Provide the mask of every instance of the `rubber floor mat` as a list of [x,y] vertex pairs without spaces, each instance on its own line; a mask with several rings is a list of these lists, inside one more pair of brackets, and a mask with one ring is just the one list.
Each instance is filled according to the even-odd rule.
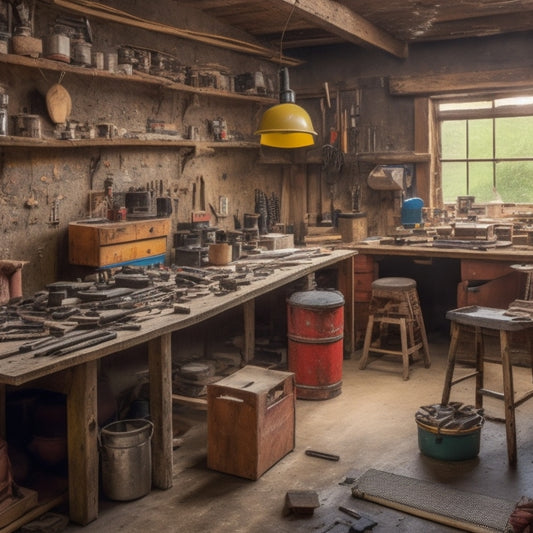
[[352,493],[354,497],[370,501],[436,522],[468,531],[477,532],[505,532],[507,523],[516,503],[508,501],[474,493],[457,490],[441,484],[411,478],[374,469],[370,469],[360,477],[352,488]]

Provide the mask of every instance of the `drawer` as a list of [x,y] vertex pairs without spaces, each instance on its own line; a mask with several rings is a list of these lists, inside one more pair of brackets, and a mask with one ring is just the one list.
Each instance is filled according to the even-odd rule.
[[98,265],[93,266],[102,266],[125,262],[143,258],[165,254],[167,245],[166,237],[158,237],[160,238],[140,240],[132,242],[100,247],[99,252]]
[[135,223],[135,239],[138,240],[164,236],[168,235],[170,231],[170,219],[154,219],[154,220],[138,222]]
[[473,305],[506,309],[512,301],[521,297],[523,289],[523,285],[520,273],[514,271],[509,274],[490,281],[476,283],[471,280],[466,280],[459,283],[457,290],[457,307],[463,307]]
[[492,280],[506,275],[512,272],[516,272],[509,266],[514,263],[495,261],[469,260],[461,260],[461,280]]
[[363,272],[374,272],[374,259],[372,255],[359,254],[354,257],[354,270],[356,273]]

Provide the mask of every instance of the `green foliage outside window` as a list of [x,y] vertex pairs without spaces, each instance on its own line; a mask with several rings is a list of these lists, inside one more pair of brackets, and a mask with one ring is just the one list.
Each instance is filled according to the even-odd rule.
[[521,203],[533,203],[533,116],[504,117],[457,120],[442,120],[441,125],[441,165],[443,198],[444,202],[455,202],[458,196],[468,195],[475,196],[477,203],[484,203],[499,199],[504,202]]

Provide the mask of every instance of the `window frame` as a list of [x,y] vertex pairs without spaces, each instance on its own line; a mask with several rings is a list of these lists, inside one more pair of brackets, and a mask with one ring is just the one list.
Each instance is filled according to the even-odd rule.
[[[441,195],[440,201],[444,204],[452,203],[444,200],[443,191],[442,163],[453,162],[466,163],[466,180],[467,192],[469,188],[469,163],[484,162],[492,162],[492,183],[494,188],[496,177],[496,167],[499,162],[533,161],[533,157],[510,157],[504,158],[496,157],[496,133],[495,120],[501,118],[524,117],[524,116],[533,117],[533,103],[521,105],[509,105],[498,107],[494,104],[499,99],[526,97],[533,97],[533,91],[525,90],[520,92],[491,94],[481,93],[474,93],[457,97],[450,96],[433,98],[438,153],[436,159]],[[469,121],[477,119],[492,119],[492,158],[468,158],[468,135]],[[443,121],[462,120],[466,121],[466,157],[445,159],[442,156],[442,149],[441,126]],[[440,105],[448,103],[476,103],[491,101],[491,107],[478,109],[441,110]],[[521,202],[512,202],[518,204]]]

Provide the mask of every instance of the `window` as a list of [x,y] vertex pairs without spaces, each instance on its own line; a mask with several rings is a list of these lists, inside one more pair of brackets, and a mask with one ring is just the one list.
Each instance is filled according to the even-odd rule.
[[444,203],[454,203],[458,196],[474,196],[477,203],[484,203],[496,200],[512,203],[533,203],[533,114],[533,96],[528,96],[499,98],[484,98],[476,100],[454,102],[442,100],[436,105],[440,125],[441,171],[441,179]]

